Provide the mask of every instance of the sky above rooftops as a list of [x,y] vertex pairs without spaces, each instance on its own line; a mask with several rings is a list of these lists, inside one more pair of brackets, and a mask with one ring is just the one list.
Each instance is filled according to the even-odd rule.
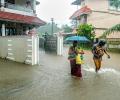
[[43,20],[47,22],[51,22],[51,18],[54,18],[55,23],[59,25],[60,26],[63,24],[69,24],[70,26],[70,22],[69,17],[73,14],[76,9],[77,11],[77,6],[73,5],[70,4],[75,0],[37,0],[41,3],[38,5],[37,6],[37,16]]

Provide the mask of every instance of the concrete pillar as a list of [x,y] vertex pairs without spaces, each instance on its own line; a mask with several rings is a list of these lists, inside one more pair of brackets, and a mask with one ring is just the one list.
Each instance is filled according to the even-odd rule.
[[2,24],[2,36],[5,36],[5,24]]
[[36,0],[33,0],[33,10],[36,15]]
[[26,29],[25,33],[27,36],[29,32],[29,28],[27,26]]
[[25,34],[28,35],[29,31],[30,30],[26,30]]
[[32,65],[40,64],[39,63],[39,37],[37,36],[32,36]]
[[61,55],[59,56],[63,55],[63,36],[62,35],[58,35],[57,38],[57,55]]
[[4,7],[5,1],[6,0],[1,0],[1,4],[3,8]]
[[40,64],[40,60],[39,51],[39,36],[37,36],[37,64],[39,65]]

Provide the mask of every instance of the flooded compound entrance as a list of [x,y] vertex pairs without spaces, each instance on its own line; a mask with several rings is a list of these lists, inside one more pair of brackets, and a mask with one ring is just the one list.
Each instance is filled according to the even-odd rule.
[[97,75],[94,70],[94,65],[92,60],[92,56],[90,51],[85,51],[85,63],[82,67],[83,79],[73,78],[71,77],[70,72],[69,62],[67,59],[67,52],[68,48],[64,48],[64,56],[57,56],[53,54],[47,53],[43,52],[45,51],[40,51],[40,65],[38,66],[31,66],[5,60],[6,59],[0,59],[0,100],[119,100],[120,96],[119,94],[120,92],[120,66],[119,62],[120,54],[111,53],[111,59],[107,60],[106,55],[103,59],[103,66],[99,73]]

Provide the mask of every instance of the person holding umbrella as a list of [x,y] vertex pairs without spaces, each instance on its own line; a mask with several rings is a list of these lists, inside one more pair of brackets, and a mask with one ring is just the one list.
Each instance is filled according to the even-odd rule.
[[[69,55],[68,58],[70,62],[71,70],[71,75],[78,77],[82,77],[81,68],[81,63],[82,65],[81,60],[81,59],[79,54],[83,55],[84,53],[84,51],[82,50],[80,51],[77,47],[78,42],[77,41],[73,41],[73,45],[69,48],[68,55]],[[81,55],[81,57],[82,57],[82,56]]]
[[70,62],[71,68],[71,75],[78,77],[82,77],[81,68],[81,64],[83,64],[83,57],[84,51],[78,48],[78,42],[81,43],[86,43],[91,41],[84,36],[72,36],[67,38],[66,37],[66,41],[73,42],[73,45],[69,48],[68,55],[69,55],[68,58]]

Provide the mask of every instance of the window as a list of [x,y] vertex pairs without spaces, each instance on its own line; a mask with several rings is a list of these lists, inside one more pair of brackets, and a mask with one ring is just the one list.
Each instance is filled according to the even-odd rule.
[[6,4],[7,3],[15,4],[15,0],[5,0]]
[[111,10],[120,11],[120,0],[109,0],[109,9]]
[[6,28],[5,32],[6,36],[18,35],[16,33],[16,29],[14,28],[12,28],[6,27]]

